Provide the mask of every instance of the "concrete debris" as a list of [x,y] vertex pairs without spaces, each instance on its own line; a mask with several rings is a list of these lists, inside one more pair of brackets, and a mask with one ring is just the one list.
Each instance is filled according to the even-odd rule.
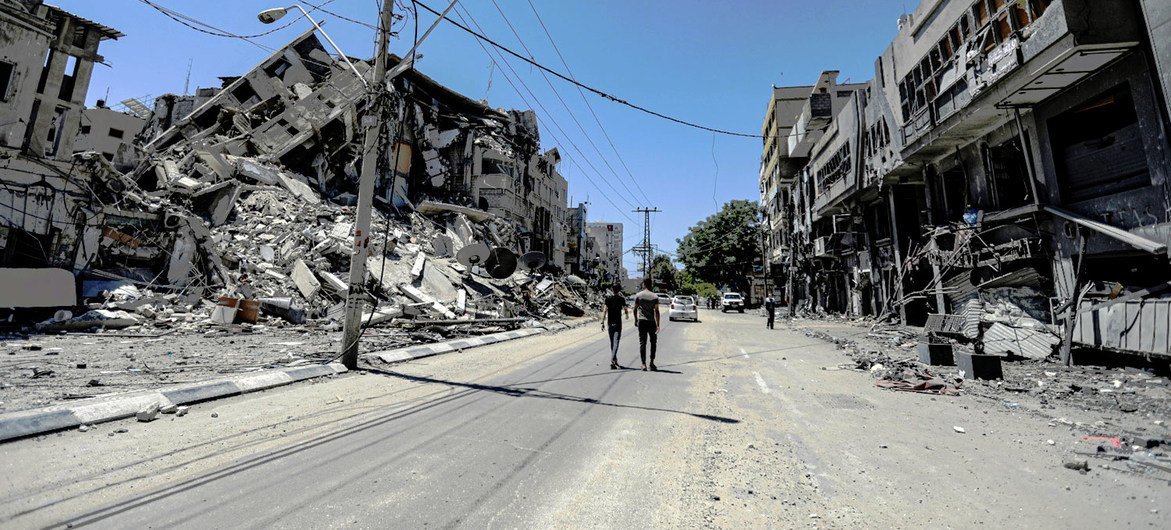
[[[97,152],[78,153],[66,160],[51,160],[53,171],[28,164],[29,177],[0,168],[3,203],[32,209],[4,217],[52,221],[0,226],[0,252],[14,241],[52,243],[42,268],[64,283],[61,295],[43,293],[50,312],[29,313],[27,332],[121,332],[137,341],[167,334],[263,333],[264,329],[289,327],[310,332],[339,331],[351,290],[360,292],[364,324],[384,327],[392,342],[406,344],[533,325],[539,320],[579,316],[600,306],[599,279],[590,275],[580,249],[571,256],[571,242],[581,240],[580,223],[569,221],[568,184],[557,168],[561,158],[556,149],[542,149],[535,113],[501,110],[458,94],[411,69],[396,78],[387,98],[385,122],[403,125],[401,138],[378,146],[379,156],[399,161],[378,169],[369,244],[355,249],[355,208],[362,157],[361,122],[368,119],[365,86],[346,68],[330,68],[334,61],[312,33],[303,34],[244,75],[227,77],[223,88],[198,90],[200,96],[162,96],[126,155],[112,163]],[[494,277],[455,258],[460,250],[477,243],[518,256],[540,252],[546,265]],[[349,262],[355,253],[365,257],[368,274],[359,287],[349,285]],[[369,62],[355,61],[361,73],[371,70]]]
[[160,412],[161,407],[158,403],[154,403],[140,410],[136,414],[136,419],[140,422],[149,422],[155,420]]

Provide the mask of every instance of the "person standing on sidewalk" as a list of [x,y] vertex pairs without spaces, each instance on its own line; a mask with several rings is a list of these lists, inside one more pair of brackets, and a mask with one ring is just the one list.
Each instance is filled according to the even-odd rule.
[[767,329],[774,329],[775,314],[776,308],[776,304],[774,299],[772,296],[768,296],[764,304],[767,315]]
[[619,312],[624,312],[626,319],[630,318],[629,309],[622,294],[620,285],[616,284],[611,287],[611,295],[605,299],[601,321],[603,329],[608,332],[612,357],[610,367],[613,370],[621,368],[617,360],[617,355],[622,329],[622,321]]
[[640,355],[642,362],[642,371],[648,370],[648,366],[646,354],[648,339],[650,343],[650,358],[649,367],[650,371],[657,371],[654,361],[657,348],[657,336],[660,326],[659,297],[651,291],[653,281],[648,277],[642,281],[643,290],[636,294],[634,298],[636,325],[639,333]]

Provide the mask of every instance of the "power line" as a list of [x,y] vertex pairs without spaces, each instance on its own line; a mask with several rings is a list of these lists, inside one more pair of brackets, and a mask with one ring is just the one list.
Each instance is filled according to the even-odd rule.
[[[480,40],[485,42],[539,69],[606,99],[657,117],[683,125],[707,131],[731,136],[751,138],[763,138],[763,135],[730,131],[707,126],[670,116],[624,100],[601,90],[582,83],[524,56],[517,52],[494,41],[481,33],[477,32],[466,26],[448,18],[447,21]],[[438,16],[439,12],[419,1],[418,5]]]
[[[565,109],[571,119],[582,133],[586,140],[591,146],[625,191],[633,197],[635,194],[625,183],[610,164],[608,160],[594,142],[591,136],[585,129],[562,97],[545,72],[541,71],[541,75],[554,95]],[[497,11],[504,20],[524,50],[529,53],[530,57],[534,55],[525,43],[523,39],[513,25],[496,0],[491,0]],[[649,203],[651,199],[643,197]]]
[[[539,107],[543,108],[543,106],[513,68],[501,57],[500,59],[508,68],[508,72],[501,68],[495,57],[482,42],[477,41],[477,43],[488,57],[490,61],[500,70],[502,76],[505,80],[513,89],[525,105],[531,108],[533,106],[513,81],[511,77],[515,76],[517,81],[523,86]],[[615,209],[627,219],[634,223],[633,218],[626,214],[623,208],[618,206],[614,201],[588,174],[582,166],[577,163],[575,159],[566,157],[581,171],[581,174]],[[467,12],[463,7],[457,5],[455,15],[464,21],[464,16],[460,11]],[[547,132],[552,136],[555,142],[562,143],[553,130],[547,128]],[[560,131],[562,129],[556,123],[555,119],[550,115],[546,118],[554,123]],[[475,21],[471,17],[470,13],[467,13],[467,18],[471,20],[474,25]],[[428,8],[420,2],[419,2],[418,5]],[[509,71],[512,72],[512,76],[509,75]],[[537,120],[541,121],[540,115]],[[572,142],[567,142],[572,146]],[[579,153],[581,149],[577,149]]]
[[[596,113],[581,87],[575,86],[576,89],[619,161],[640,193],[643,199],[648,203],[653,202],[641,187],[615,145],[612,139]],[[570,77],[576,82],[576,77],[556,43],[535,6],[531,0],[526,0],[537,19],[544,32]]]
[[[243,39],[252,39],[269,35],[291,26],[306,15],[300,14],[285,24],[265,32],[252,35],[239,35],[220,29],[178,12],[154,3],[149,0],[139,0],[170,18],[198,32],[220,37]],[[322,7],[305,2],[314,8],[309,11],[318,10],[326,12]],[[337,0],[327,0],[320,5],[327,5]],[[203,29],[196,26],[202,26],[210,29]]]
[[[569,138],[571,138],[553,117],[552,113],[548,111],[540,100],[524,82],[514,68],[507,62],[506,58],[501,57],[501,61],[509,68],[533,98],[541,110],[547,114],[552,122],[566,139],[569,145],[581,155],[586,164],[590,166],[601,180],[624,202],[632,209],[636,206],[627,199],[625,195],[618,191],[613,185],[590,160],[590,159],[578,145]],[[546,80],[554,94],[561,102],[572,119],[577,123],[579,128],[588,140],[589,136],[576,119],[570,110],[551,83],[546,77]],[[477,28],[481,27],[471,15],[469,11],[461,6],[465,14]],[[601,154],[595,146],[595,150],[601,157]],[[627,193],[633,194],[627,187]],[[614,177],[618,178],[616,172]],[[622,184],[620,178],[618,183]],[[506,23],[508,23],[506,16],[505,18]],[[521,37],[517,34],[518,39]],[[502,17],[504,12],[501,12]]]
[[[527,85],[519,74],[505,58],[501,55],[500,60],[504,64],[533,100],[538,108],[540,108],[546,115],[548,120],[561,134],[566,139],[563,143],[553,131],[547,127],[547,131],[554,139],[554,141],[560,144],[567,144],[580,155],[585,162],[604,183],[627,204],[630,209],[634,207],[610,182],[603,177],[601,173],[580,148],[568,135],[553,116],[545,107],[536,95]],[[624,215],[623,208],[618,206],[610,195],[605,192],[585,171],[581,164],[574,160],[574,164],[577,165],[587,179],[603,196],[609,202],[620,212]],[[462,21],[465,16],[470,20],[472,24],[479,28],[479,24],[475,20],[467,9],[462,6],[457,6],[457,13],[462,10],[463,14],[459,16]],[[520,92],[515,85],[510,83],[527,106],[533,106]],[[489,55],[489,59],[498,67],[500,66],[493,57],[486,47],[485,48],[481,42],[480,47]],[[633,222],[629,216],[625,217]]]

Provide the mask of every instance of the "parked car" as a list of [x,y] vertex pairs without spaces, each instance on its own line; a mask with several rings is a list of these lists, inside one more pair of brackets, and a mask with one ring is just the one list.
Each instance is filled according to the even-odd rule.
[[662,293],[657,293],[658,299],[659,297],[659,302],[660,306],[664,306],[670,304],[671,300],[670,294]]
[[721,312],[726,312],[734,310],[738,311],[740,313],[744,313],[745,309],[744,301],[739,293],[730,292],[722,294],[721,305]]
[[668,314],[670,321],[681,320],[689,320],[698,322],[698,312],[695,299],[690,296],[676,296],[670,301]]

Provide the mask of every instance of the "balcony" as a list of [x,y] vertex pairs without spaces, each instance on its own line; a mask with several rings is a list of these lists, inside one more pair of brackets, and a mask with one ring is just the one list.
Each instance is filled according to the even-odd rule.
[[[937,20],[928,24],[955,24],[951,29],[942,31],[943,40],[916,47],[920,56],[900,57],[900,61],[919,61],[899,82],[900,101],[905,122],[901,132],[904,144],[903,158],[915,156],[933,157],[952,152],[955,147],[1004,123],[1004,108],[1035,106],[1101,69],[1137,45],[1142,38],[1141,16],[1131,4],[1085,0],[1053,0],[1050,4],[1005,2],[998,11],[991,13],[976,7],[964,13],[959,20]],[[933,32],[920,28],[920,34]]]

